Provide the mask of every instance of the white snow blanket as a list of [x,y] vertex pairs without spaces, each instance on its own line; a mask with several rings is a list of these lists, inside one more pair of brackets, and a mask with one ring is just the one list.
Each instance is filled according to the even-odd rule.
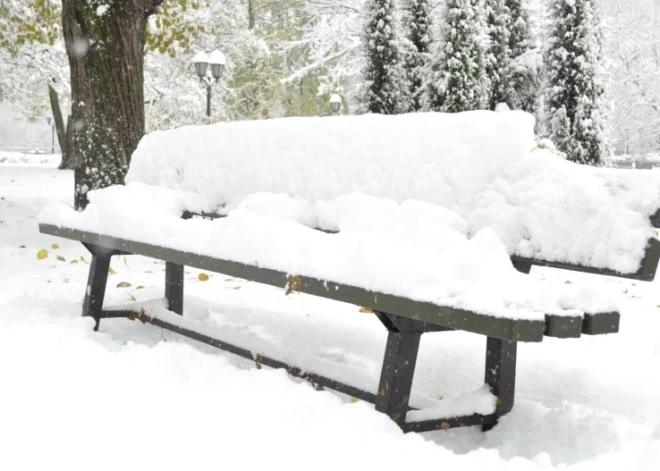
[[[494,112],[478,111],[455,114],[423,113],[393,116],[371,115],[325,118],[292,118],[186,127],[147,135],[134,154],[127,180],[200,194],[201,200],[187,202],[190,209],[216,210],[223,204],[225,211],[241,206],[337,230],[352,213],[321,214],[318,208],[340,196],[355,193],[387,199],[399,204],[411,199],[434,204],[437,211],[451,211],[465,221],[468,238],[486,227],[492,228],[511,254],[527,257],[607,268],[624,273],[636,272],[653,229],[648,219],[660,206],[660,173],[654,171],[589,168],[559,159],[548,151],[535,150],[533,116],[519,111]],[[279,194],[275,197],[251,197],[259,193]]]
[[[367,116],[332,118],[302,118],[226,123],[154,133],[145,137],[134,155],[126,184],[91,193],[89,207],[81,214],[61,205],[48,206],[41,214],[40,222],[92,231],[373,290],[501,317],[542,319],[545,314],[574,315],[618,310],[618,302],[607,295],[564,286],[549,287],[515,271],[508,254],[606,267],[625,272],[636,271],[652,229],[648,218],[660,205],[660,177],[657,173],[586,168],[574,165],[545,152],[534,152],[533,117],[522,112],[476,112],[457,114],[426,113],[397,116]],[[220,210],[229,216],[216,221],[180,220],[182,210]],[[325,234],[307,226],[338,230],[340,234]]]

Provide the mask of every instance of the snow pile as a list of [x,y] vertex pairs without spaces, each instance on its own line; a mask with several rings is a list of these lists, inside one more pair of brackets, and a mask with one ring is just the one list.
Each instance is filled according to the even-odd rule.
[[341,233],[329,234],[314,230],[293,220],[239,208],[231,211],[227,217],[212,221],[196,219],[186,221],[179,218],[186,195],[160,187],[150,187],[139,182],[90,193],[90,205],[81,214],[63,205],[52,205],[41,211],[40,222],[58,226],[71,227],[272,269],[301,276],[308,276],[376,291],[507,318],[543,319],[545,314],[580,316],[584,312],[616,311],[618,306],[615,298],[567,287],[550,288],[514,270],[505,248],[491,229],[483,228],[469,240],[462,231],[467,223],[454,214],[430,204],[408,201],[400,205],[387,200],[356,194],[343,196],[326,204],[326,213],[337,218]]
[[252,193],[283,193],[312,202],[328,200],[353,192],[391,199],[399,203],[407,199],[418,199],[441,205],[462,215],[477,191],[499,173],[501,167],[511,162],[523,159],[534,145],[532,116],[521,112],[499,113],[477,111],[457,114],[422,113],[394,116],[373,115],[324,118],[292,118],[222,123],[206,126],[191,126],[151,133],[143,138],[133,156],[126,182],[136,181],[196,193],[208,198],[209,203],[231,209]]
[[134,155],[127,180],[194,193],[200,197],[187,209],[226,212],[242,205],[253,206],[252,195],[262,193],[262,202],[281,194],[291,197],[286,208],[269,202],[269,213],[289,217],[293,211],[297,220],[318,223],[324,228],[337,229],[318,212],[318,206],[352,192],[388,199],[399,204],[411,199],[430,203],[467,219],[469,237],[490,226],[512,254],[613,269],[625,273],[636,272],[653,229],[648,219],[660,206],[660,172],[586,168],[557,158],[550,152],[535,148],[533,116],[517,111],[496,112],[478,111],[454,114],[421,113],[393,116],[371,115],[324,118],[292,118],[186,127],[145,136]]

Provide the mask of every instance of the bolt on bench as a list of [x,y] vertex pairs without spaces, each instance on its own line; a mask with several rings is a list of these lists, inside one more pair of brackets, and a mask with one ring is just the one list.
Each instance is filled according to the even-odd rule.
[[[533,119],[524,113],[471,112],[452,115],[433,113],[387,117],[297,118],[193,127],[146,135],[133,157],[126,187],[113,187],[93,193],[89,208],[80,214],[59,204],[45,208],[40,218],[40,232],[81,242],[93,253],[82,313],[96,320],[112,318],[138,319],[271,367],[286,369],[289,374],[372,403],[406,431],[423,431],[478,425],[487,430],[514,407],[517,342],[541,342],[544,337],[566,338],[617,333],[621,315],[599,299],[569,299],[524,276],[534,265],[647,281],[653,280],[660,256],[660,244],[651,234],[659,221],[660,179],[654,172],[584,168],[544,153],[533,155]],[[378,390],[367,390],[217,338],[187,322],[184,313],[184,265],[282,288],[285,294],[296,292],[371,308],[388,333]],[[485,381],[494,397],[491,413],[457,414],[445,407],[416,411],[410,404],[413,377],[422,334],[460,330],[486,336]],[[141,309],[106,310],[103,305],[111,256],[137,254],[166,261],[165,294],[169,311],[164,314]],[[490,281],[497,283],[499,275],[520,282],[520,298],[485,288]],[[488,275],[474,275],[464,267],[477,267],[481,256]],[[538,300],[522,292],[531,287],[543,296]],[[439,280],[447,283],[449,295],[434,284]],[[408,269],[397,281],[397,267]],[[491,234],[503,242],[493,246]],[[573,207],[564,204],[577,198]]]

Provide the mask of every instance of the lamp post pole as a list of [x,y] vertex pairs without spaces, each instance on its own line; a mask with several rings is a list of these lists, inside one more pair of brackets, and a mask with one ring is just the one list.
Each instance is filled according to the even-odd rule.
[[47,117],[47,121],[48,123],[51,127],[51,154],[55,154],[54,150],[55,140],[55,129],[53,121],[51,117]]
[[199,78],[207,87],[207,117],[211,117],[211,104],[212,88],[214,84],[218,82],[222,75],[226,61],[225,57],[219,50],[215,50],[209,55],[203,52],[197,53],[193,59],[196,73]]

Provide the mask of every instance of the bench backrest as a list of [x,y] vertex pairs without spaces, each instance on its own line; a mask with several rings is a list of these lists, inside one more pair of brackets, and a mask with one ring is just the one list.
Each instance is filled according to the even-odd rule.
[[[394,116],[371,115],[325,118],[291,118],[185,127],[146,135],[133,156],[127,182],[139,182],[197,194],[203,203],[198,209],[223,212],[238,206],[258,193],[280,193],[276,200],[282,214],[295,213],[299,219],[316,221],[328,229],[341,229],[341,210],[352,211],[356,208],[339,204],[327,207],[337,199],[355,193],[386,199],[401,204],[411,199],[433,204],[442,212],[453,212],[464,224],[454,224],[470,236],[483,227],[492,227],[512,255],[632,273],[640,268],[652,231],[651,217],[660,209],[660,172],[593,168],[565,161],[550,152],[535,150],[534,121],[530,115],[514,111],[501,112],[477,111],[457,114],[423,113]],[[385,211],[383,218],[397,214]]]

